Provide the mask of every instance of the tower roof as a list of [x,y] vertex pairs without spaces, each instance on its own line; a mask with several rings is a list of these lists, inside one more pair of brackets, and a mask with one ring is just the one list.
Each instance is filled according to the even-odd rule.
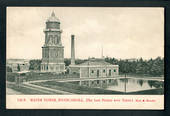
[[51,14],[51,15],[47,20],[47,22],[60,22],[60,21],[55,15],[54,10]]

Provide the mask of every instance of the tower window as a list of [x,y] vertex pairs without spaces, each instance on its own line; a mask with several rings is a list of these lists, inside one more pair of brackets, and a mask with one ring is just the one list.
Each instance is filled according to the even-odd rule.
[[114,69],[114,72],[116,72],[116,69]]
[[57,45],[59,42],[59,38],[57,36]]
[[103,73],[105,73],[105,69],[104,68]]
[[54,39],[56,38],[52,37],[52,43],[55,44],[55,40]]
[[109,71],[109,76],[111,76],[111,68]]
[[94,70],[92,70],[91,73],[94,73]]
[[99,84],[99,80],[97,80],[97,84]]

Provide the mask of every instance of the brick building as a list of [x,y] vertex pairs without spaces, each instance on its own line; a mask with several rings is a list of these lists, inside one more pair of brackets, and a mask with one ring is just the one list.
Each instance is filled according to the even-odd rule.
[[89,59],[89,60],[81,64],[75,65],[70,65],[70,71],[69,69],[70,73],[69,71],[70,74],[74,73],[78,73],[80,74],[80,78],[94,78],[109,77],[116,77],[119,73],[119,66],[117,65],[113,65],[109,63],[104,61],[104,59]]
[[46,24],[46,29],[44,30],[45,36],[45,43],[42,48],[42,59],[41,68],[41,72],[51,72],[60,73],[65,72],[64,55],[64,46],[62,44],[61,40],[61,36],[62,30],[60,28],[60,22],[58,18],[56,17],[54,12],[52,12],[51,16],[47,19]]

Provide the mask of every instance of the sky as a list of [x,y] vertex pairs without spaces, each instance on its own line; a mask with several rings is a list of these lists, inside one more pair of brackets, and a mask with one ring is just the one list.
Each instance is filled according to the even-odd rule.
[[164,9],[160,7],[95,7],[8,7],[7,10],[7,58],[30,59],[42,59],[42,47],[45,41],[45,35],[43,31],[45,28],[45,22],[50,16],[53,10],[57,18],[59,18],[61,24],[61,28],[63,31],[61,37],[62,43],[64,47],[64,58],[70,58],[71,54],[71,34],[75,34],[75,54],[76,58],[85,59],[89,57],[93,57],[100,58],[102,53],[102,47],[103,49],[103,55],[120,59],[139,58],[141,57],[145,59],[155,58],[159,56],[164,58]]

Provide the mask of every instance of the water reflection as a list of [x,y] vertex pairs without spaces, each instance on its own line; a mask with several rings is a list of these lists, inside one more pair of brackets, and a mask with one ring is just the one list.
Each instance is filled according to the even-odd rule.
[[163,88],[164,84],[163,86],[163,82],[158,81],[154,81],[148,80],[148,83],[151,88],[153,87],[156,88]]
[[70,83],[77,84],[83,86],[85,86],[97,88],[101,88],[109,90],[119,91],[126,92],[132,92],[145,90],[154,89],[163,88],[164,86],[164,85],[163,81],[149,80],[140,79],[134,78],[124,78],[120,79],[112,79],[100,80],[86,81],[72,82]]
[[142,88],[143,82],[143,80],[137,80],[137,82]]
[[124,79],[117,79],[118,86],[114,86],[110,85],[112,86],[107,86],[106,90],[107,89],[108,90],[112,90],[126,92],[132,92],[146,90],[159,88],[163,88],[164,84],[162,81],[149,80],[137,79],[128,78]]
[[[111,81],[110,82],[111,84],[110,85],[112,85],[112,86],[118,86],[118,80],[116,79],[112,81],[112,84]],[[111,80],[111,79],[110,79]]]

